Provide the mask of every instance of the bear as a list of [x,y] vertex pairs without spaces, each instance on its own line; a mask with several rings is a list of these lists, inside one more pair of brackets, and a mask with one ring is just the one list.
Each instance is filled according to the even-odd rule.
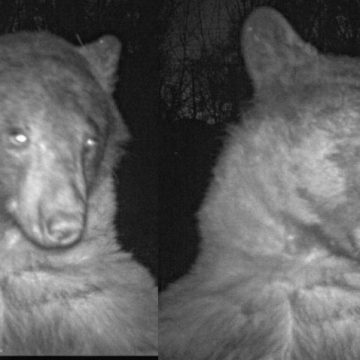
[[201,238],[199,254],[188,274],[171,285],[160,295],[159,332],[159,355],[160,359],[225,360],[354,360],[360,358],[360,262],[360,60],[345,56],[325,55],[301,39],[281,14],[272,8],[259,7],[244,22],[241,42],[243,58],[254,89],[252,106],[244,112],[242,123],[232,126],[213,172],[212,181],[197,216]]
[[121,47],[120,42],[113,35],[105,35],[90,44],[76,46],[55,35],[45,32],[21,32],[0,36],[0,199],[0,355],[134,355],[157,354],[157,288],[149,272],[118,245],[114,221],[117,208],[115,200],[114,167],[123,155],[129,133],[112,97]]

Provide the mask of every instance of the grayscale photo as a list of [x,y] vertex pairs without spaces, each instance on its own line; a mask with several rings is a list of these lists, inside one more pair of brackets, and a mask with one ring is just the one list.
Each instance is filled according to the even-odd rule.
[[360,161],[360,0],[345,1],[213,0],[0,0],[0,356],[84,356],[180,360],[360,360]]

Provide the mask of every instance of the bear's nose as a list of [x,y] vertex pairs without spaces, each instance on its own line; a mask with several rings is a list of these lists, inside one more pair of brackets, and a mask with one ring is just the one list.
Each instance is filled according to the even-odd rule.
[[47,244],[57,246],[67,246],[72,244],[79,240],[81,236],[83,228],[83,220],[76,214],[61,213],[54,216],[50,218],[45,220],[43,236],[46,238],[45,241]]

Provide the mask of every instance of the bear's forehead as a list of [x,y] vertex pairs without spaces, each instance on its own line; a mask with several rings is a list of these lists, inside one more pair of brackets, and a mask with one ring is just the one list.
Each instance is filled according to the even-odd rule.
[[74,62],[71,58],[65,59],[61,57],[52,56],[48,56],[41,54],[29,54],[31,55],[25,56],[20,60],[17,58],[5,59],[0,54],[0,76],[3,80],[10,79],[17,82],[48,80],[56,79],[58,81],[62,80],[62,86],[66,80],[68,85],[72,83],[85,83],[97,87],[93,76],[90,70],[86,68],[87,64],[85,60]]
[[[70,96],[66,97],[55,96],[51,94],[40,91],[35,86],[33,92],[25,91],[19,92],[15,90],[9,92],[5,97],[0,90],[0,122],[2,125],[14,125],[15,127],[40,128],[45,132],[51,129],[59,128],[63,134],[62,128],[67,128],[70,130],[86,123],[93,129],[102,133],[107,131],[109,119],[104,113],[99,110],[99,107],[93,107],[78,97],[74,98]],[[85,107],[89,105],[89,109]]]
[[0,36],[0,118],[3,124],[10,123],[19,125],[46,126],[57,127],[59,123],[70,129],[90,120],[101,133],[107,133],[109,127],[114,120],[114,116],[108,95],[105,93],[93,74],[90,66],[86,59],[78,52],[76,47],[55,36],[44,33],[35,34],[31,33],[18,33],[10,35]]
[[[39,107],[50,109],[61,108],[64,112],[91,113],[96,114],[101,118],[107,111],[107,98],[91,71],[86,59],[77,52],[76,48],[57,37],[46,33],[17,33],[0,37],[0,108],[2,112],[6,110],[11,111],[15,109],[18,113],[19,109]],[[93,99],[97,99],[96,104]]]
[[58,108],[64,111],[68,111],[99,114],[108,112],[108,103],[105,94],[101,91],[100,87],[95,86],[92,81],[81,80],[71,76],[71,72],[67,73],[63,68],[58,77],[53,70],[45,70],[41,72],[34,69],[25,69],[21,70],[4,72],[0,71],[0,105],[3,110],[6,107],[14,107],[14,104],[21,104],[21,108],[32,106],[52,108]]
[[35,84],[27,83],[25,87],[14,86],[7,84],[7,86],[2,86],[0,76],[0,119],[14,123],[24,123],[41,124],[45,122],[49,124],[54,122],[57,123],[60,121],[64,124],[73,124],[82,120],[84,121],[89,118],[93,119],[99,129],[105,130],[112,118],[109,113],[108,109],[104,103],[91,101],[91,97],[85,94],[81,96],[73,96],[72,92],[57,88],[47,88],[40,84]]
[[[53,78],[60,82],[62,79],[67,79],[68,83],[74,82],[90,84],[95,87],[97,85],[87,60],[78,52],[76,47],[56,36],[45,33],[19,33],[2,36],[0,38],[0,76],[4,82],[6,79],[21,82],[26,82],[33,75],[31,81],[51,79]],[[64,85],[64,80],[61,85]]]

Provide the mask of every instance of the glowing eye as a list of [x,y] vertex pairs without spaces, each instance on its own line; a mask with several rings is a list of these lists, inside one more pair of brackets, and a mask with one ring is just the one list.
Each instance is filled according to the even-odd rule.
[[10,131],[9,136],[9,140],[12,145],[17,146],[23,146],[27,144],[29,140],[28,136],[24,134],[21,130],[14,129]]
[[19,143],[23,143],[27,142],[28,139],[27,138],[24,134],[18,134],[14,136],[14,140]]
[[97,146],[97,140],[94,138],[87,138],[85,142],[85,146],[88,148],[95,148],[93,147]]

